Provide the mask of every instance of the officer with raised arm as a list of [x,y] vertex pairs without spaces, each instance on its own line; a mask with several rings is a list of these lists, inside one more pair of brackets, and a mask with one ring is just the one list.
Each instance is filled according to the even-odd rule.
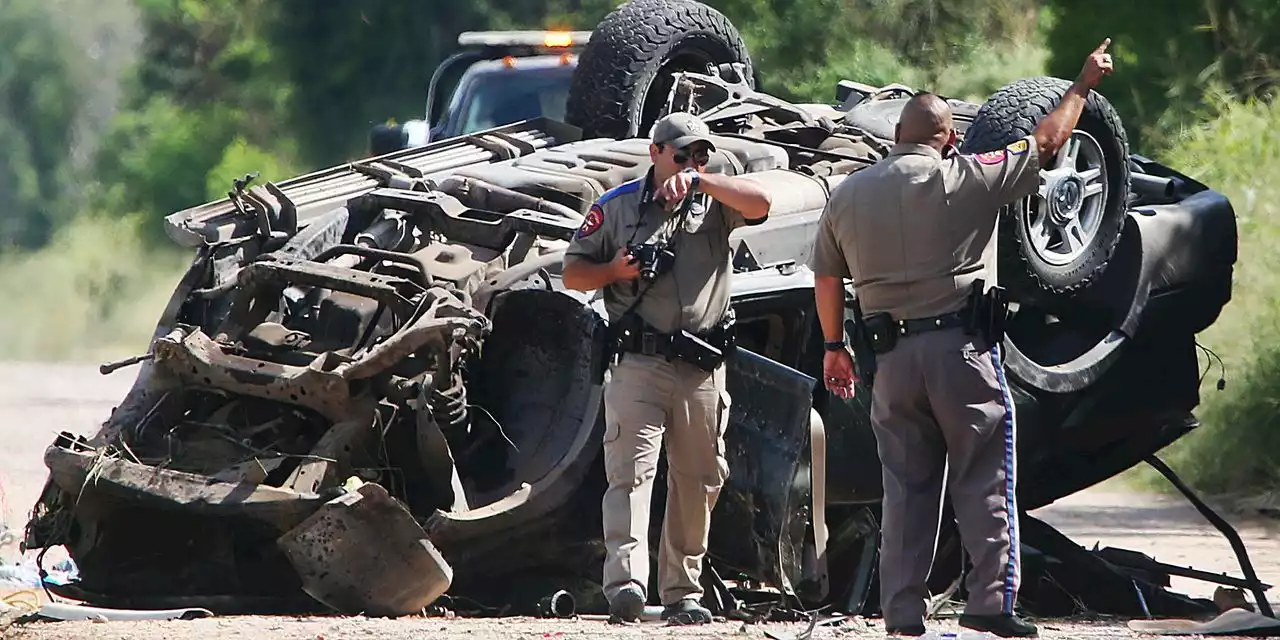
[[601,504],[606,552],[603,580],[612,620],[637,621],[648,598],[650,499],[664,433],[667,441],[668,487],[658,562],[658,584],[664,619],[676,623],[710,623],[711,615],[701,604],[701,564],[707,548],[710,517],[728,473],[723,441],[730,403],[725,384],[724,356],[732,349],[732,321],[729,304],[731,265],[729,233],[740,225],[763,223],[772,204],[769,195],[751,180],[704,171],[714,147],[707,124],[689,113],[676,112],[655,123],[650,146],[651,168],[644,177],[609,190],[594,203],[563,259],[563,282],[567,288],[586,291],[602,288],[618,358],[611,366],[604,398],[606,426],[603,442],[608,488]]
[[1113,69],[1107,40],[1090,53],[1077,80],[1032,133],[1000,149],[976,154],[954,154],[956,135],[948,102],[928,92],[915,95],[904,107],[897,127],[895,145],[884,160],[847,178],[833,193],[821,218],[810,263],[815,275],[815,298],[827,347],[824,362],[824,386],[842,398],[851,397],[856,374],[843,334],[845,279],[852,279],[862,316],[854,333],[874,356],[871,417],[883,471],[883,514],[880,570],[881,607],[890,634],[923,635],[928,591],[926,584],[937,540],[944,471],[962,541],[974,564],[967,580],[969,598],[960,625],[1005,636],[1036,636],[1038,628],[1013,614],[1020,574],[1016,478],[1014,409],[1002,369],[1000,344],[1005,307],[986,280],[992,274],[997,216],[1003,206],[1037,191],[1040,167],[1067,142],[1093,87]]

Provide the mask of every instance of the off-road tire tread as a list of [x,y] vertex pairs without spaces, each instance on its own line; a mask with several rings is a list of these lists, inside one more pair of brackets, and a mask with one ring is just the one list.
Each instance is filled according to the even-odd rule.
[[[1045,293],[1055,296],[1070,296],[1087,287],[1101,276],[1111,259],[1127,216],[1125,212],[1130,183],[1128,137],[1117,112],[1101,94],[1091,90],[1077,128],[1089,130],[1100,143],[1107,158],[1108,202],[1103,205],[1108,209],[1119,207],[1118,213],[1106,213],[1094,241],[1102,240],[1092,248],[1090,258],[1054,282],[1048,281],[1032,268],[1029,247],[1024,247],[1020,235],[1012,226],[1022,222],[1010,216],[1002,220],[997,246],[1000,282],[1012,291]],[[1032,134],[1040,121],[1055,109],[1071,83],[1063,79],[1043,76],[1017,80],[999,89],[981,106],[973,123],[967,131],[961,149],[963,153],[976,153],[1000,148],[1022,137]],[[1097,121],[1105,131],[1098,131],[1096,125],[1085,120]]]
[[734,60],[746,64],[747,81],[751,84],[754,73],[748,52],[739,32],[725,16],[713,8],[693,0],[632,0],[607,14],[600,22],[580,57],[567,100],[566,119],[569,124],[582,128],[584,137],[628,138],[648,133],[639,131],[643,105],[636,99],[649,85],[668,54],[676,48],[701,41],[728,48]]

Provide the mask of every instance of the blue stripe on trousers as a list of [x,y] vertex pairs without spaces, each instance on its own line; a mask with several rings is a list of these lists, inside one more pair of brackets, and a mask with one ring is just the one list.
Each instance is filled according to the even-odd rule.
[[1015,597],[1015,587],[1014,580],[1017,559],[1019,555],[1019,539],[1017,523],[1015,464],[1014,404],[1005,375],[999,350],[999,344],[991,346],[992,360],[1000,386],[1005,410],[1004,426],[1005,430],[1004,437],[1005,450],[1004,463],[1006,497],[1005,502],[1009,544],[1008,558],[1002,603],[1002,612],[1012,615]]

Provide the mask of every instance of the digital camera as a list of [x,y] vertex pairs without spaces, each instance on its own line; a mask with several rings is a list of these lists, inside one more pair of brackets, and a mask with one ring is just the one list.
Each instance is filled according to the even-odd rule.
[[676,256],[665,241],[658,241],[653,243],[635,244],[627,244],[627,252],[632,258],[633,262],[638,263],[640,272],[640,277],[644,282],[651,283],[670,269],[674,262]]

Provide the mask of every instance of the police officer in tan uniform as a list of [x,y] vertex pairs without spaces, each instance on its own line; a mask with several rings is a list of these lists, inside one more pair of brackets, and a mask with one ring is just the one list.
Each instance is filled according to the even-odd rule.
[[729,233],[740,225],[763,223],[771,206],[770,196],[750,180],[704,171],[714,147],[707,125],[692,114],[676,112],[655,123],[650,148],[652,166],[645,176],[607,191],[593,205],[563,259],[563,281],[567,288],[586,291],[602,289],[618,355],[604,393],[606,428],[603,443],[608,488],[601,504],[606,548],[603,583],[613,620],[638,621],[648,597],[650,499],[664,433],[667,441],[668,487],[658,562],[658,585],[664,620],[684,624],[710,622],[710,614],[701,604],[700,566],[707,548],[710,516],[729,471],[724,454],[724,431],[730,405],[722,355],[733,346],[729,304],[731,265]]
[[883,513],[880,572],[881,604],[887,630],[892,634],[923,635],[928,592],[926,584],[937,540],[944,473],[963,543],[974,565],[967,581],[969,597],[960,625],[1006,637],[1037,635],[1036,627],[1013,614],[1021,570],[1017,520],[1014,408],[1001,365],[998,338],[972,327],[985,324],[984,311],[1002,318],[1000,306],[987,304],[993,272],[996,219],[1001,206],[1037,192],[1040,167],[1067,142],[1091,89],[1112,69],[1107,40],[1088,56],[1081,74],[1054,110],[1030,134],[1001,149],[974,155],[954,153],[955,134],[950,108],[943,99],[925,92],[914,97],[904,107],[896,133],[896,144],[884,160],[851,176],[834,190],[820,221],[810,265],[815,273],[815,297],[827,346],[824,362],[825,387],[844,399],[852,396],[855,374],[850,352],[843,339],[844,279],[851,278],[875,359],[871,416],[883,470]]

